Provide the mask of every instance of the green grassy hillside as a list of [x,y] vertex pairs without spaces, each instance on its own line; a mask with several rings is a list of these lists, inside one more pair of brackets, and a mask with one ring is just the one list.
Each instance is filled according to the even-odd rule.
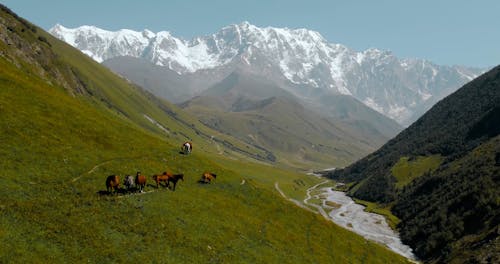
[[[62,42],[53,39],[53,46],[63,63],[70,65],[74,70],[80,82],[84,84],[86,89],[95,89],[95,91],[90,91],[92,100],[98,100],[119,114],[142,127],[163,137],[173,144],[179,144],[187,140],[192,140],[198,150],[211,153],[235,155],[241,158],[250,158],[256,160],[266,160],[266,153],[254,147],[206,127],[195,118],[180,111],[176,106],[158,98],[115,75],[106,68],[96,63],[86,56],[82,57],[81,53],[77,50]],[[74,57],[82,58],[75,61]]]
[[407,157],[401,157],[399,161],[392,167],[391,172],[396,180],[396,188],[400,189],[412,182],[415,179],[421,176],[425,173],[429,173],[437,169],[442,162],[442,158],[438,155],[434,156],[429,156],[427,157],[423,156],[419,156],[412,160]]
[[266,153],[254,147],[206,127],[195,118],[180,111],[176,106],[158,98],[118,76],[67,44],[54,38],[46,32],[33,26],[34,31],[7,24],[11,21],[4,20],[5,32],[5,42],[0,44],[7,51],[3,54],[6,59],[32,73],[41,76],[44,82],[58,84],[70,94],[83,100],[87,100],[96,107],[101,108],[141,127],[145,130],[158,135],[173,144],[179,145],[186,140],[192,140],[198,150],[225,155],[236,156],[240,158],[258,160],[265,160]]
[[320,169],[333,166],[343,166],[363,155],[372,151],[387,139],[377,132],[370,133],[358,132],[357,127],[348,122],[329,118],[325,118],[301,105],[293,95],[268,81],[258,78],[247,73],[233,72],[224,80],[203,92],[202,96],[196,97],[180,105],[183,109],[197,116],[204,124],[218,131],[235,137],[247,143],[268,151],[270,159],[292,167]]
[[[155,98],[121,79],[74,49],[52,38],[40,29],[13,14],[2,5],[0,12],[0,155],[0,262],[37,263],[122,262],[199,263],[346,263],[397,263],[405,260],[379,245],[372,243],[282,199],[272,186],[278,180],[292,196],[302,194],[307,185],[315,183],[317,179],[263,164],[249,163],[249,156],[259,159],[259,150],[217,133],[220,141],[208,140],[212,131],[172,106]],[[145,194],[109,195],[104,192],[107,175],[116,174],[123,176],[140,171],[149,178]],[[152,185],[151,175],[165,171],[185,174],[185,181],[179,182],[175,192],[162,187],[158,189]],[[180,155],[178,142],[193,137],[198,148],[191,156]],[[198,179],[204,170],[218,173],[215,184],[198,184]],[[160,123],[165,130],[150,121],[144,114]]]

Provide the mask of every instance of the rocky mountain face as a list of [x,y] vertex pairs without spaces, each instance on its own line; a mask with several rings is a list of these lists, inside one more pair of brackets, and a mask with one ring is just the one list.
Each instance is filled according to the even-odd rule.
[[[485,70],[456,66],[440,66],[425,60],[396,58],[391,52],[374,49],[358,52],[339,44],[330,43],[317,32],[304,29],[293,29],[268,27],[262,28],[244,22],[238,25],[230,25],[209,36],[198,37],[188,41],[177,38],[165,31],[154,33],[148,30],[140,32],[125,29],[113,32],[89,26],[70,29],[57,25],[50,29],[50,33],[72,45],[99,62],[122,56],[141,58],[174,71],[181,75],[187,75],[202,71],[220,71],[221,67],[243,67],[250,68],[257,73],[282,79],[284,88],[305,99],[313,101],[325,94],[337,94],[350,95],[371,108],[395,120],[404,126],[411,123],[436,102],[452,92],[465,83],[473,79]],[[183,97],[179,99],[187,100],[191,98]]]

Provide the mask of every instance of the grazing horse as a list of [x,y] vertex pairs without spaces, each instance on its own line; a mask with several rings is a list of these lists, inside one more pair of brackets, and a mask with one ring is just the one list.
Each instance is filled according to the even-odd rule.
[[173,182],[174,186],[173,184],[173,189],[171,190],[175,191],[175,189],[177,182],[179,179],[183,181],[184,181],[184,174],[176,174],[174,175],[173,175],[169,177],[168,178],[167,187],[169,186],[170,182]]
[[117,192],[120,182],[120,180],[118,175],[111,175],[107,177],[106,182],[106,187],[108,192],[110,193],[113,191]]
[[156,183],[157,184],[157,188],[159,188],[160,182],[165,182],[167,188],[168,186],[168,181],[169,177],[173,176],[173,174],[169,172],[163,172],[163,174],[159,175],[153,175],[153,179]]
[[139,188],[139,192],[140,190],[142,193],[144,186],[145,188],[146,182],[146,176],[142,175],[141,172],[137,172],[135,180],[135,182]]
[[202,174],[201,181],[204,183],[209,183],[213,180],[215,181],[217,175],[209,172],[205,172]]
[[186,155],[191,153],[193,146],[192,142],[184,142],[181,148],[183,153],[186,154]]
[[135,186],[135,181],[133,176],[129,175],[127,175],[124,180],[124,186],[126,186],[127,190],[129,190]]

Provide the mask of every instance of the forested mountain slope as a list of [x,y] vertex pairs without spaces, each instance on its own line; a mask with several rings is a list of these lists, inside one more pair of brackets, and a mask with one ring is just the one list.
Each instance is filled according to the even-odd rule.
[[498,232],[500,205],[499,135],[500,131],[500,67],[496,67],[463,87],[438,103],[417,121],[377,151],[344,169],[333,172],[328,177],[349,182],[359,182],[350,190],[350,194],[361,199],[394,204],[393,212],[402,219],[400,227],[403,240],[414,248],[416,254],[425,260],[460,260],[463,256],[484,260],[498,260],[499,255]]

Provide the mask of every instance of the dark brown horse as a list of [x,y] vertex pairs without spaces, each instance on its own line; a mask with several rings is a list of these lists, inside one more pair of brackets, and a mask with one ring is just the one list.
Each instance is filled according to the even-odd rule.
[[163,174],[157,175],[153,175],[153,180],[156,182],[157,186],[158,189],[161,182],[165,182],[165,186],[168,187],[169,182],[168,181],[169,177],[172,177],[173,175],[172,173],[168,172],[163,172]]
[[142,193],[144,186],[145,188],[146,182],[146,176],[142,175],[141,172],[137,172],[135,180],[135,183],[138,187],[140,192],[141,191]]
[[176,185],[179,179],[183,181],[184,181],[184,175],[182,174],[177,174],[173,175],[169,177],[168,176],[167,188],[169,185],[171,181],[174,185],[173,184],[173,189],[171,190],[175,191]]
[[213,173],[208,172],[204,172],[202,175],[201,180],[204,183],[209,183],[213,180],[215,181],[217,175]]
[[118,189],[120,182],[119,176],[117,175],[111,175],[107,177],[106,182],[106,187],[108,192],[110,193],[114,191],[116,192]]

